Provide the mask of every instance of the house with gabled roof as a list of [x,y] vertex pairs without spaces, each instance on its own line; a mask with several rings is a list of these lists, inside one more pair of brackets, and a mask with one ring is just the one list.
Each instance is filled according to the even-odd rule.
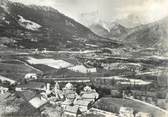
[[66,108],[64,110],[64,115],[63,113],[64,117],[69,117],[69,116],[73,117],[77,117],[83,113],[81,112],[79,107],[77,106],[66,106]]
[[82,113],[87,111],[90,110],[88,109],[92,107],[91,106],[92,102],[84,100],[75,100],[73,104],[75,105],[73,106],[78,106],[80,109]]
[[41,99],[41,95],[37,95],[35,91],[27,90],[23,91],[20,91],[16,93],[21,97],[32,106],[37,109],[48,103],[48,101],[46,100]]

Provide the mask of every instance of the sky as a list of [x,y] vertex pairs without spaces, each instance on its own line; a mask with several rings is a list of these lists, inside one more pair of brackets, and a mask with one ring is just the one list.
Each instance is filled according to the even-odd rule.
[[163,18],[167,16],[168,14],[168,0],[12,0],[10,1],[20,2],[26,4],[34,4],[39,5],[50,6],[58,10],[68,16],[76,20],[85,25],[89,25],[91,23],[102,21],[107,21],[107,22],[111,21],[111,22],[116,20],[123,19],[132,20],[136,20],[135,16],[136,18],[137,16],[141,23],[147,23],[155,21]]

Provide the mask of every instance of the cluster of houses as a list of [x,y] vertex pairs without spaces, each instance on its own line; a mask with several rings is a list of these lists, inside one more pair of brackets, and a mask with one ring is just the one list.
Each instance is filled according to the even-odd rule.
[[[35,84],[40,86],[39,87],[35,86],[37,88],[32,88],[35,90],[37,90],[41,92],[38,94],[33,91],[27,89],[32,89],[31,87],[25,87],[29,84],[26,84],[22,86],[19,88],[17,88],[21,90],[17,90],[22,97],[31,105],[35,108],[37,109],[41,109],[43,111],[41,112],[42,116],[43,116],[47,115],[52,117],[51,113],[56,113],[64,117],[70,117],[68,116],[76,117],[77,115],[81,115],[88,112],[88,111],[92,106],[95,101],[99,98],[99,95],[95,90],[88,86],[84,87],[84,88],[81,92],[77,94],[76,89],[71,83],[68,83],[62,88],[61,89],[58,83],[59,82],[55,82],[55,85],[53,86],[49,83],[41,85],[37,84],[37,83]],[[30,86],[35,87],[31,85],[33,85],[33,81]],[[54,106],[54,111],[53,109]]]
[[120,63],[110,63],[112,64],[106,63],[102,63],[101,65],[104,69],[109,70],[119,69],[123,69],[133,71],[139,71],[143,68],[141,64],[137,63],[124,63],[118,62]]
[[76,93],[76,87],[75,89],[71,83],[67,83],[64,88],[63,87],[61,91],[57,82],[54,87],[55,97],[58,99],[52,99],[52,96],[48,98],[47,95],[49,96],[50,94],[50,90],[47,89],[50,87],[47,87],[46,92],[46,94],[42,94],[45,96],[42,96],[44,100],[46,99],[50,101],[50,104],[57,105],[58,108],[62,107],[64,117],[72,116],[77,117],[75,116],[80,115],[87,112],[91,107],[94,102],[98,99],[99,96],[97,92],[89,87],[90,86],[86,86],[83,91],[79,94]]
[[[76,92],[76,88],[70,83],[68,83],[62,88],[61,89],[58,83],[59,82],[55,82],[55,85],[53,86],[52,87],[50,83],[45,84],[42,88],[41,86],[41,93],[37,95],[38,94],[30,94],[33,92],[29,91],[23,92],[24,88],[21,92],[24,96],[30,105],[31,104],[34,108],[42,110],[41,113],[42,117],[56,117],[53,115],[57,115],[59,117],[83,117],[81,116],[86,117],[91,114],[98,117],[100,116],[105,117],[152,117],[150,113],[140,112],[139,112],[135,114],[133,108],[127,107],[120,107],[119,112],[120,113],[116,113],[108,112],[104,110],[98,109],[93,106],[99,97],[99,95],[95,90],[88,86],[86,86],[78,93]],[[38,90],[40,90],[40,88],[35,88]],[[27,96],[29,92],[29,94],[31,95]],[[30,97],[30,98],[27,97],[31,96]]]
[[[33,73],[30,73],[26,74],[24,79],[28,82],[27,83],[22,85],[17,85],[16,89],[15,89],[18,94],[24,99],[33,107],[41,111],[41,115],[45,117],[47,116],[51,117],[55,117],[52,115],[56,115],[59,117],[68,117],[85,116],[87,117],[88,114],[94,114],[100,115],[103,117],[152,117],[150,113],[139,112],[137,113],[132,109],[134,108],[126,107],[120,107],[118,114],[114,113],[108,112],[104,110],[93,108],[93,104],[96,102],[99,97],[99,95],[96,91],[96,90],[88,86],[86,86],[79,92],[81,93],[77,93],[76,89],[69,81],[62,89],[60,86],[58,81],[56,81],[54,85],[49,84],[51,83],[36,82],[32,82],[32,80],[37,80],[38,78],[37,74]],[[107,77],[95,78],[95,83],[102,85],[106,85],[111,84],[113,80],[117,81],[121,81],[125,83],[126,79],[127,78],[118,77],[114,76],[116,77]],[[145,86],[150,84],[150,82],[143,82],[142,80],[132,79],[128,79],[129,83],[131,83],[135,85],[141,85]],[[2,76],[0,76],[0,79],[2,83],[9,82],[9,84],[14,84],[17,82]],[[9,89],[5,87],[1,86],[0,87],[0,94],[4,95],[4,93],[8,92]],[[149,95],[147,91],[143,94],[144,93],[137,90],[136,92],[132,91],[133,94],[142,96],[143,95]],[[166,98],[158,100],[160,101],[159,106],[167,103],[167,96],[166,94]],[[156,93],[154,96],[151,94],[154,97],[156,97]],[[168,107],[167,105],[166,105],[167,109]]]

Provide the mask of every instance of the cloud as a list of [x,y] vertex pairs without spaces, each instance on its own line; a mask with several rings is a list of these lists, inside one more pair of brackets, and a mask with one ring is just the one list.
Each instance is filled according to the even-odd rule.
[[168,14],[168,1],[166,0],[160,0],[156,2],[154,2],[151,0],[147,3],[146,8],[146,17],[150,20],[157,20],[167,16]]
[[126,13],[132,14],[136,14],[140,16],[145,20],[151,22],[151,21],[155,21],[164,18],[162,17],[166,17],[168,14],[168,1],[166,0],[147,0],[147,1],[141,4],[142,5],[130,6],[130,5],[124,8],[123,11]]

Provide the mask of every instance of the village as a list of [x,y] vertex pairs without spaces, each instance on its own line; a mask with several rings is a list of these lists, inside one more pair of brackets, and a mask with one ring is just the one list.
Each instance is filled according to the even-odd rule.
[[[137,76],[133,78],[129,78],[128,76],[120,75],[121,76],[102,75],[102,72],[98,74],[97,68],[86,64],[91,62],[87,62],[87,61],[83,64],[76,62],[69,62],[65,60],[59,59],[58,60],[49,58],[39,59],[32,57],[27,57],[26,61],[16,60],[14,62],[21,62],[20,64],[30,68],[38,72],[25,72],[24,77],[18,80],[11,79],[1,75],[0,78],[1,82],[0,92],[0,96],[1,100],[6,100],[12,96],[16,97],[16,100],[22,100],[23,102],[28,104],[27,108],[31,108],[38,113],[36,116],[45,117],[97,117],[159,117],[166,117],[168,114],[168,95],[167,90],[168,83],[166,77],[158,78],[153,75],[151,80],[140,79],[136,78],[141,76],[143,74],[137,74]],[[142,69],[141,65],[137,64],[128,63],[124,64],[109,64],[105,63],[107,64],[102,64],[105,70],[112,70],[112,71],[116,68],[120,70],[125,69],[129,66],[131,72],[136,72]],[[50,76],[50,71],[47,75],[43,75],[39,67],[35,67],[36,64],[49,66],[53,74],[53,69],[63,70],[62,72],[63,74],[54,77]],[[72,72],[78,74],[80,74],[76,76],[71,76],[65,75]],[[150,72],[143,73],[146,78]],[[9,107],[12,108],[17,108],[15,107]],[[156,89],[155,87],[160,87]],[[2,61],[0,62],[7,63]]]
[[[124,116],[131,117],[152,117],[150,113],[141,112],[137,112],[135,115],[133,108],[127,107],[120,107],[119,113],[114,113],[106,111],[102,109],[96,108],[94,106],[97,102],[101,101],[101,99],[95,89],[93,89],[89,86],[85,86],[81,91],[77,93],[75,87],[70,83],[68,83],[61,89],[58,82],[55,82],[54,86],[53,86],[49,83],[40,86],[34,85],[34,87],[28,87],[28,83],[32,83],[30,84],[34,83],[30,81],[25,84],[17,87],[16,86],[15,90],[20,97],[21,97],[35,109],[39,109],[42,117],[91,117],[95,116],[112,117],[126,117]],[[1,87],[1,96],[9,94],[9,89]],[[33,91],[40,91],[40,93],[38,93]],[[33,78],[33,76],[30,77]]]
[[168,43],[167,39],[168,35],[168,19],[167,8],[168,4],[167,0],[72,0],[0,0],[0,117],[168,117]]

